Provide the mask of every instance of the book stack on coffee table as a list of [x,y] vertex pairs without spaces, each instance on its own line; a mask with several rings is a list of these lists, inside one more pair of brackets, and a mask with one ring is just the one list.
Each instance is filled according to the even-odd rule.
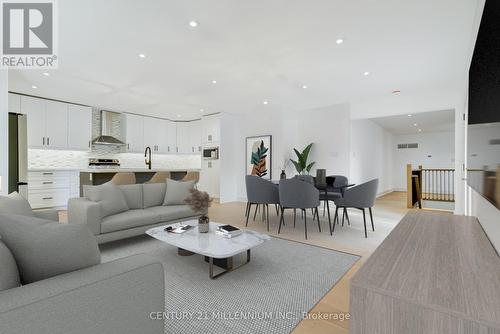
[[231,238],[240,235],[242,232],[243,231],[238,228],[230,225],[222,225],[218,226],[216,231],[215,233],[222,236],[226,238]]

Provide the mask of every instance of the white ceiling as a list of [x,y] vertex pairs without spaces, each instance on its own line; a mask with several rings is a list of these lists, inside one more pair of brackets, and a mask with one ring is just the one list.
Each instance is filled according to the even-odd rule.
[[[43,76],[39,70],[9,71],[9,90],[102,107],[110,110],[127,111],[185,119],[219,111],[248,113],[258,110],[281,111],[300,110],[390,95],[391,90],[411,91],[447,88],[465,78],[473,33],[473,21],[478,0],[318,0],[308,1],[286,0],[169,0],[105,0],[59,0],[59,69],[51,71],[50,77]],[[196,29],[189,26],[191,19],[200,23]],[[345,43],[338,45],[335,41],[341,37]],[[139,58],[138,53],[145,53],[146,59]],[[362,75],[369,70],[370,76]]]
[[455,110],[445,110],[441,111],[428,112],[413,114],[408,114],[370,119],[394,135],[400,135],[435,132],[454,132]]

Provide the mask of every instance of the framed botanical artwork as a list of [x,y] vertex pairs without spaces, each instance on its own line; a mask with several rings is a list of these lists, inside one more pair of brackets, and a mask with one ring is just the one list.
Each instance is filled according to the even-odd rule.
[[256,175],[262,178],[270,180],[272,179],[272,135],[264,135],[262,136],[255,136],[246,138],[246,175]]

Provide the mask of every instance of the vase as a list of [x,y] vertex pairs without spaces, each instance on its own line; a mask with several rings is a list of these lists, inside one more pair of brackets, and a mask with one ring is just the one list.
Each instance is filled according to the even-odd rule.
[[286,179],[286,174],[284,170],[282,170],[280,175],[280,179]]
[[203,215],[199,217],[198,223],[198,229],[199,233],[205,233],[209,232],[209,217],[205,215]]

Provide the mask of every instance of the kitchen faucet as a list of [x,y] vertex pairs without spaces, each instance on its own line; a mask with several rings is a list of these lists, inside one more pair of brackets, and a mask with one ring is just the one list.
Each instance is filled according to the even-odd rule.
[[145,159],[145,163],[148,167],[149,171],[151,169],[152,165],[151,153],[151,149],[148,145],[148,147],[146,147],[144,155]]

